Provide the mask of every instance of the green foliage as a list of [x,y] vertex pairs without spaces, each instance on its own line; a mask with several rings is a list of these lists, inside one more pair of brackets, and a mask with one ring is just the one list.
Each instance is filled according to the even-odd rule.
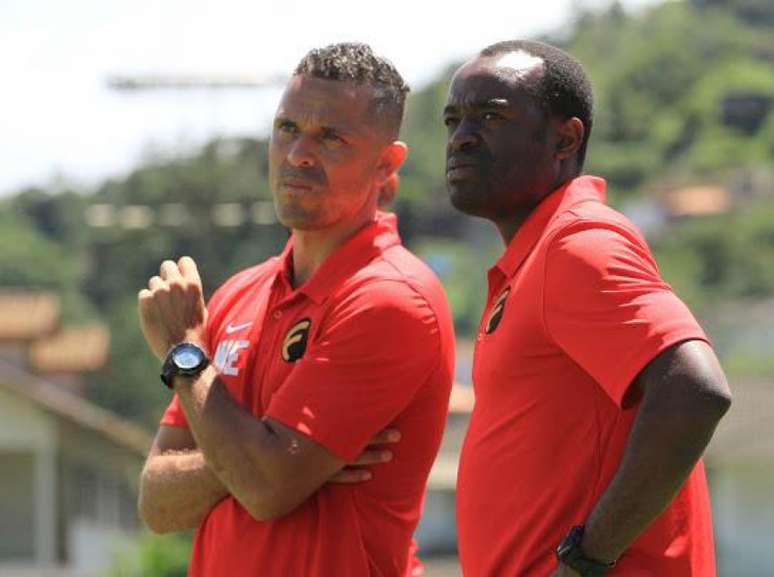
[[750,164],[771,162],[771,152],[762,141],[768,142],[768,136],[740,134],[732,128],[723,126],[722,110],[725,97],[741,94],[774,95],[774,77],[771,73],[771,19],[767,31],[759,21],[753,26],[737,17],[733,9],[720,9],[726,2],[668,2],[636,17],[628,16],[615,6],[606,12],[582,15],[564,46],[584,64],[595,88],[596,115],[589,155],[588,171],[604,175],[618,194],[640,193],[656,172],[662,181],[676,174],[723,179],[742,162]]
[[477,330],[486,297],[485,282],[487,270],[496,260],[501,247],[500,243],[489,246],[474,246],[456,241],[437,238],[417,239],[414,248],[418,256],[430,265],[444,284],[451,309],[454,315],[455,329],[458,335],[471,335]]
[[30,222],[23,215],[15,214],[7,209],[0,213],[0,245],[4,246],[3,257],[0,261],[0,283],[5,286],[37,288],[52,290],[67,290],[73,286],[77,271],[75,264],[68,256],[64,247],[48,239]]
[[689,303],[699,306],[707,306],[719,301],[762,298],[774,295],[774,269],[771,265],[774,261],[774,202],[767,200],[751,204],[742,210],[715,217],[692,221],[674,229],[670,235],[654,245],[663,275]]
[[135,545],[128,550],[119,553],[112,568],[106,573],[105,577],[186,577],[188,564],[191,554],[191,536],[178,534],[163,536],[157,536],[146,532]]
[[[200,266],[207,295],[234,272],[279,252],[288,235],[279,225],[254,225],[248,220],[235,227],[216,226],[211,215],[215,204],[234,203],[246,214],[256,201],[268,201],[267,140],[216,140],[188,158],[152,159],[123,178],[105,182],[94,194],[26,189],[0,207],[0,285],[54,290],[63,295],[66,321],[98,315],[109,324],[112,335],[109,367],[89,378],[89,396],[99,403],[153,428],[169,397],[157,380],[158,362],[147,350],[137,325],[135,293],[155,274],[162,259],[191,255]],[[741,169],[756,171],[772,166],[774,158],[774,112],[750,131],[724,123],[724,103],[730,97],[749,95],[774,97],[774,76],[770,71],[774,31],[770,0],[693,0],[666,3],[631,16],[615,4],[605,11],[580,13],[570,32],[557,42],[581,60],[593,82],[597,104],[587,170],[609,179],[614,201],[642,194],[661,182],[724,182]],[[471,220],[454,212],[447,199],[443,175],[446,132],[440,118],[454,66],[410,97],[402,136],[411,151],[401,174],[401,186],[396,206],[404,241],[436,267],[447,288],[460,337],[476,331],[485,292],[485,273],[501,249],[496,238],[473,234]],[[727,215],[677,225],[654,246],[664,275],[691,305],[708,308],[724,299],[764,298],[774,296],[774,208],[771,201]],[[99,228],[86,226],[86,212],[98,204],[110,204],[118,213],[137,205],[148,206],[155,221],[146,228],[127,228],[119,223]],[[164,222],[163,215],[181,218],[177,226]]]
[[111,339],[108,363],[105,368],[87,378],[87,393],[90,399],[104,407],[144,425],[150,430],[155,429],[164,410],[171,399],[171,392],[163,386],[158,375],[160,371],[160,361],[153,356],[146,345],[139,326],[136,300],[128,298],[111,306],[104,318],[111,330]]

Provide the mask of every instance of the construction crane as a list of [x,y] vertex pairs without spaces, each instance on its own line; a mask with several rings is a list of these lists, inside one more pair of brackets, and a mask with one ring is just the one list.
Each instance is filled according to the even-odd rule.
[[287,76],[277,75],[264,77],[248,76],[205,76],[154,74],[140,75],[116,75],[107,76],[106,83],[109,89],[121,92],[148,91],[153,90],[214,90],[218,91],[235,90],[261,90],[279,87],[283,86],[287,81]]

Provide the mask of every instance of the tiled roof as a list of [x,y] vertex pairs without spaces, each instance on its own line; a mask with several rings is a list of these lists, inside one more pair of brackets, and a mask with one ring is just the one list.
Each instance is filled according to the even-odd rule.
[[58,325],[60,309],[58,297],[51,293],[12,291],[1,291],[0,296],[0,341],[28,341],[53,332]]
[[664,199],[671,214],[677,216],[692,216],[707,215],[723,213],[729,210],[731,204],[731,200],[727,190],[718,186],[693,186],[670,191]]
[[31,345],[29,352],[30,368],[39,374],[54,373],[77,373],[93,371],[98,369],[104,365],[107,359],[109,344],[109,331],[102,325],[96,324],[64,327],[58,332],[38,340]]
[[0,388],[18,396],[27,399],[42,409],[59,417],[70,421],[86,429],[91,430],[119,446],[144,457],[151,445],[152,437],[147,431],[57,385],[35,376],[7,362],[0,360]]

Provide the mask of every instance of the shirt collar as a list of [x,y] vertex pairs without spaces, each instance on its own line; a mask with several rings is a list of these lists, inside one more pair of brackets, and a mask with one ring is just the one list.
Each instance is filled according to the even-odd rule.
[[[371,222],[366,225],[334,252],[330,254],[309,280],[292,292],[303,294],[318,304],[324,301],[341,281],[363,267],[374,258],[389,248],[402,243],[397,228],[397,218],[395,214],[378,211]],[[279,276],[288,287],[292,272],[292,263],[293,237],[291,235],[279,259]]]
[[529,254],[553,218],[582,202],[593,200],[601,202],[606,202],[606,182],[602,178],[591,176],[581,176],[571,180],[544,198],[518,230],[507,247],[505,252],[497,262],[495,266],[507,278],[512,277]]

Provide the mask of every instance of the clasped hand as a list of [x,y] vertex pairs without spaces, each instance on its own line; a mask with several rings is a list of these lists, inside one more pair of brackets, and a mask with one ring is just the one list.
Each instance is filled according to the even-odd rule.
[[172,346],[184,341],[204,346],[204,340],[207,312],[204,302],[201,280],[195,262],[189,257],[181,257],[177,263],[167,259],[161,264],[159,275],[151,277],[147,287],[138,292],[138,306],[142,332],[151,351],[160,359],[164,358]]

